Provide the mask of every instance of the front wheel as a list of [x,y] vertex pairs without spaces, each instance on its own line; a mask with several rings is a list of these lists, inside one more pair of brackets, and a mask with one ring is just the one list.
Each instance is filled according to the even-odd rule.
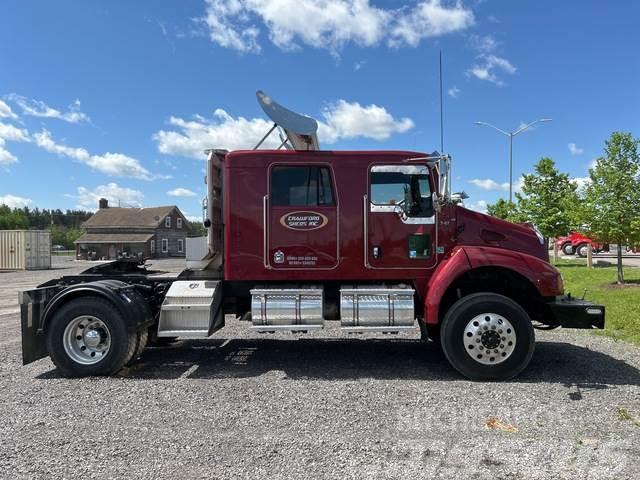
[[98,375],[111,375],[120,370],[133,356],[139,343],[137,334],[128,332],[126,323],[120,312],[110,303],[99,297],[82,297],[70,301],[61,307],[53,316],[47,330],[47,346],[50,357],[64,377],[78,377]]
[[569,256],[574,254],[575,252],[574,248],[570,242],[566,242],[568,243],[563,244],[561,248],[561,249],[563,253],[564,254]]
[[529,316],[517,303],[507,297],[492,293],[485,292],[474,294],[461,298],[449,310],[444,317],[441,328],[441,344],[446,357],[453,367],[471,380],[490,381],[506,380],[519,374],[529,363],[533,354],[535,343],[535,337]]

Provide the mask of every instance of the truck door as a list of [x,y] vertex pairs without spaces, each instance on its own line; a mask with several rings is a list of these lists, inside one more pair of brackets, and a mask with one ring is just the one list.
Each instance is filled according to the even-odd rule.
[[436,254],[436,213],[433,206],[429,168],[425,165],[404,165],[372,165],[369,170],[369,189],[368,196],[365,200],[366,230],[365,244],[366,252],[365,262],[369,268],[386,269],[432,268],[435,264]]
[[270,188],[265,208],[268,213],[267,224],[267,247],[265,251],[265,266],[275,269],[331,269],[337,266],[339,255],[338,226],[339,208],[335,192],[331,167],[327,165],[301,165],[273,165],[270,170]]

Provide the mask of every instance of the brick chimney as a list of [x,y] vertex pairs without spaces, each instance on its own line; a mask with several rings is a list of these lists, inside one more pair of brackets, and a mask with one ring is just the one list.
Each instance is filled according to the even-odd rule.
[[108,203],[108,199],[104,198],[100,198],[99,201],[99,209],[104,209],[109,208]]

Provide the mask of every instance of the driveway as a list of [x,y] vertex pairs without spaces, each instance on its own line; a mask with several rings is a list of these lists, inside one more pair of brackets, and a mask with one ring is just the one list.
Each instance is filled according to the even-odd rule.
[[[58,264],[56,271],[0,273],[0,477],[9,479],[58,478],[345,478],[608,479],[637,479],[640,454],[640,348],[581,331],[537,332],[538,345],[529,369],[513,381],[501,383],[475,383],[459,377],[435,346],[422,344],[417,334],[345,336],[336,327],[306,335],[252,333],[240,322],[228,317],[228,326],[207,340],[182,341],[168,348],[148,348],[133,367],[112,378],[63,379],[46,358],[27,366],[21,366],[17,290],[33,286],[47,278],[87,268],[72,261]],[[159,260],[154,267],[178,272],[180,265]]]

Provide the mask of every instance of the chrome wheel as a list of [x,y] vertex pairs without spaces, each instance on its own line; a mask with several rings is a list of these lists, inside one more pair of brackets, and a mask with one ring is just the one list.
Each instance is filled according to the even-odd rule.
[[486,365],[491,365],[498,364],[508,359],[515,350],[516,342],[516,334],[512,324],[504,317],[494,313],[483,313],[470,320],[465,328],[463,335],[463,341],[467,354],[477,362]]
[[95,364],[101,361],[108,353],[111,345],[111,334],[106,324],[101,320],[93,316],[84,315],[75,318],[69,322],[64,331],[63,336],[63,346],[66,353],[72,360],[80,364],[87,365]]

